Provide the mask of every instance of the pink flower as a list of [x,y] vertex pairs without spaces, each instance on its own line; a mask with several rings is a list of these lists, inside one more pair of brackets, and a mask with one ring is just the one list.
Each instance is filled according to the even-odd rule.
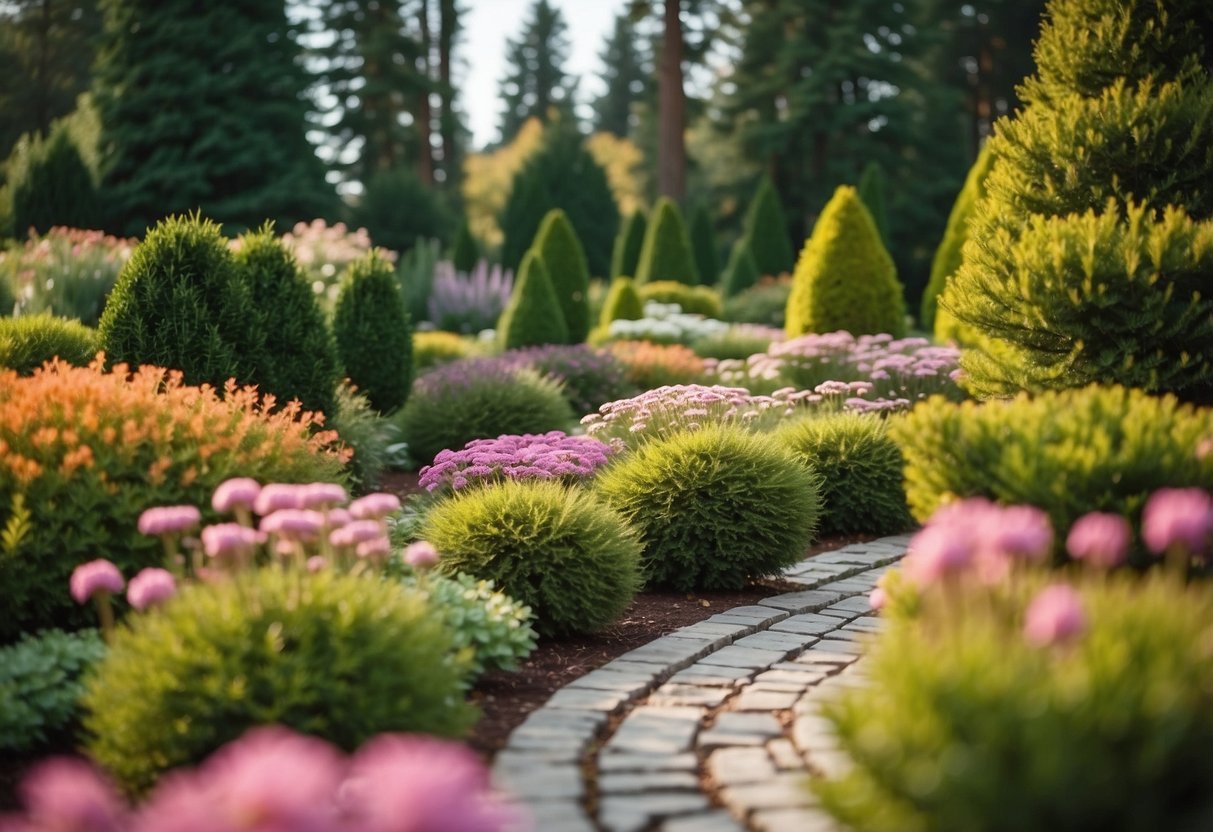
[[253,510],[259,515],[264,516],[280,510],[302,508],[302,487],[298,485],[277,483],[273,483],[263,487],[258,494],[253,505]]
[[125,582],[118,568],[110,560],[98,559],[77,566],[70,577],[70,593],[77,603],[84,604],[98,592],[116,594],[123,589]]
[[946,525],[929,525],[914,536],[910,544],[908,553],[902,563],[903,570],[910,579],[921,586],[931,585],[946,577],[963,572],[973,561],[975,549],[971,537],[962,531]]
[[375,559],[386,557],[391,551],[390,541],[385,537],[377,537],[358,544],[355,550],[358,557]]
[[384,532],[382,524],[376,520],[356,520],[330,533],[330,544],[339,547],[347,547],[383,536]]
[[188,530],[198,525],[201,521],[201,514],[197,507],[189,505],[158,507],[147,509],[140,515],[137,526],[140,533],[145,535],[156,536],[176,533]]
[[300,508],[325,508],[343,504],[347,502],[349,497],[345,489],[338,484],[319,482],[303,485],[300,490]]
[[204,551],[210,557],[219,559],[230,556],[244,557],[249,554],[262,539],[256,530],[234,523],[209,525],[202,530],[201,537]]
[[427,569],[439,561],[440,555],[433,545],[425,541],[419,541],[409,545],[404,551],[403,558],[406,563],[416,569]]
[[1086,616],[1080,598],[1073,588],[1065,584],[1053,584],[1041,590],[1029,605],[1025,615],[1024,636],[1031,644],[1042,647],[1067,642],[1082,634],[1087,626]]
[[350,504],[349,509],[351,515],[358,519],[376,519],[384,517],[400,509],[401,505],[399,498],[394,494],[379,492],[366,495]]
[[871,592],[869,596],[869,603],[872,609],[878,611],[884,609],[888,602],[888,598],[886,590],[881,587],[876,587]]
[[125,810],[114,788],[88,764],[80,760],[69,758],[56,758],[42,763],[32,770],[20,788],[31,830],[45,830],[51,832],[114,832],[125,829]]
[[1053,532],[1048,516],[1041,510],[1032,506],[1016,505],[1001,509],[992,533],[991,544],[996,551],[1005,555],[1031,561],[1039,561],[1049,554],[1053,541]]
[[1166,487],[1153,493],[1146,503],[1142,517],[1142,536],[1147,546],[1156,554],[1161,554],[1174,547],[1181,547],[1189,556],[1203,553],[1208,545],[1210,536],[1213,532],[1213,501],[1207,491],[1197,488],[1174,489]]
[[341,508],[332,508],[327,511],[326,515],[328,524],[332,528],[337,528],[342,527],[348,524],[353,520],[352,516],[347,509]]
[[323,556],[317,555],[313,556],[309,557],[306,563],[306,568],[309,573],[316,573],[327,567],[327,561]]
[[212,506],[216,512],[227,513],[239,508],[248,509],[252,508],[261,490],[261,486],[256,480],[249,478],[233,478],[225,481],[217,487],[212,497]]
[[1127,557],[1131,536],[1131,526],[1123,516],[1109,513],[1091,512],[1079,518],[1072,526],[1066,541],[1066,549],[1073,558],[1087,562],[1096,567],[1110,569],[1122,563]]
[[127,601],[137,610],[142,611],[150,607],[164,602],[176,594],[176,583],[172,574],[165,569],[157,568],[145,568],[132,578],[127,589]]
[[261,532],[299,540],[315,538],[325,525],[324,515],[317,511],[302,509],[284,509],[276,511],[262,519],[259,527]]

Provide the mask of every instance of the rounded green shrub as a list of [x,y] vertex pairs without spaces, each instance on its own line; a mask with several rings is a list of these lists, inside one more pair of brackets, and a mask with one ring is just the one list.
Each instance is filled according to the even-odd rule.
[[740,589],[748,579],[772,575],[802,558],[814,536],[821,509],[820,478],[773,440],[733,426],[705,425],[699,429],[652,441],[623,457],[600,474],[595,491],[609,505],[617,509],[639,531],[644,548],[642,569],[647,587],[671,587],[679,591]]
[[481,253],[475,238],[472,233],[466,217],[459,225],[452,247],[451,260],[457,272],[467,274],[473,270],[481,258]]
[[89,678],[84,698],[87,753],[131,793],[144,793],[168,769],[195,763],[254,726],[278,724],[322,738],[350,752],[377,733],[413,731],[458,737],[469,728],[475,715],[461,694],[466,668],[455,656],[449,631],[420,594],[374,576],[351,576],[327,570],[311,575],[267,567],[215,583],[187,585],[163,608],[132,618],[113,634],[106,658]]
[[643,301],[632,278],[625,276],[620,276],[613,279],[604,302],[598,324],[603,327],[609,326],[610,322],[616,320],[638,320],[644,317]]
[[791,280],[762,278],[759,282],[735,295],[725,299],[724,308],[724,319],[733,322],[757,323],[783,328],[785,324],[787,303],[791,289]]
[[557,300],[560,306],[568,332],[567,343],[584,343],[590,327],[589,306],[589,271],[583,248],[565,212],[554,208],[544,219],[536,236],[533,248],[541,257]]
[[27,634],[14,644],[0,647],[0,751],[21,754],[29,754],[65,735],[78,719],[77,701],[83,690],[83,675],[105,656],[105,645],[96,629],[67,634],[60,630],[45,630],[36,634]]
[[691,286],[675,281],[656,281],[640,285],[638,292],[643,302],[652,301],[678,304],[684,313],[703,315],[708,318],[720,319],[724,313],[720,295],[714,288],[707,286]]
[[95,358],[100,346],[97,331],[76,321],[57,317],[47,314],[0,319],[0,367],[12,368],[22,375],[29,375],[44,363],[55,357],[75,366],[86,366]]
[[266,224],[259,231],[243,235],[238,241],[236,260],[258,317],[258,325],[264,333],[267,356],[266,378],[261,387],[262,393],[273,393],[282,404],[297,398],[305,409],[322,412],[331,417],[335,411],[335,388],[342,375],[335,344],[310,283],[304,276],[294,256],[274,234],[272,224]]
[[430,331],[415,331],[413,335],[412,352],[415,371],[420,372],[444,364],[476,355],[479,350],[478,344],[472,338],[455,333],[438,330]]
[[772,277],[791,272],[795,263],[795,253],[788,235],[788,224],[777,192],[769,176],[764,176],[760,182],[745,217],[743,237],[748,239],[760,275]]
[[721,285],[721,292],[726,300],[736,296],[757,283],[760,277],[758,267],[748,238],[740,237],[734,244],[731,250],[729,259],[724,272]]
[[411,325],[392,267],[377,251],[373,251],[351,264],[343,278],[333,317],[333,326],[339,357],[347,376],[369,399],[373,407],[384,414],[402,406],[408,397],[412,380]]
[[548,344],[564,344],[569,342],[569,334],[563,311],[551,282],[544,260],[533,248],[524,257],[507,303],[497,324],[497,339],[501,350]]
[[615,240],[612,251],[610,277],[613,278],[635,275],[643,245],[647,226],[647,219],[643,211],[637,210],[630,215],[621,228]]
[[820,476],[822,505],[819,532],[823,536],[854,534],[897,534],[913,526],[903,486],[903,458],[897,445],[888,434],[888,423],[878,415],[844,411],[797,420],[780,427],[773,437]]
[[536,616],[535,628],[545,637],[594,632],[608,625],[624,611],[639,586],[640,542],[623,518],[587,492],[552,481],[505,481],[462,491],[436,504],[427,515],[420,534],[442,554],[438,568],[445,572],[462,571],[494,582],[503,592],[532,608]]
[[218,224],[195,214],[165,218],[152,228],[121,271],[99,322],[99,338],[110,362],[157,366],[181,370],[188,385],[208,383],[220,390],[230,377],[242,384],[260,383],[266,379],[265,333],[260,329],[250,293]]
[[692,251],[689,235],[677,204],[665,197],[658,200],[646,229],[644,240],[634,276],[638,285],[659,281],[673,281],[689,285],[698,285],[700,279]]
[[453,232],[454,219],[441,191],[425,184],[413,169],[404,166],[371,174],[361,199],[351,212],[352,227],[366,229],[375,245],[400,253],[410,248],[418,238],[429,239],[450,240]]
[[706,203],[701,199],[695,205],[691,213],[688,233],[701,284],[708,286],[715,286],[719,277],[720,269],[716,238],[712,220]]

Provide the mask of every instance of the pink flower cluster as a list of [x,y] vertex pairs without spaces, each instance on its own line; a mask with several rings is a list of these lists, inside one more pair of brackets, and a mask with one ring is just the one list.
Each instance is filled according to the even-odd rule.
[[433,464],[421,468],[419,484],[430,492],[444,489],[459,490],[469,486],[507,479],[557,479],[571,481],[585,479],[606,463],[611,452],[610,447],[597,439],[586,436],[570,436],[558,430],[542,434],[502,435],[494,439],[478,439],[467,443],[461,451],[443,450],[435,457]]
[[421,735],[381,735],[370,740],[350,758],[322,740],[300,735],[280,726],[255,729],[216,752],[196,769],[175,771],[165,778],[144,804],[133,810],[123,804],[112,785],[81,760],[53,759],[36,768],[21,786],[25,815],[0,817],[0,829],[13,832],[316,832],[491,832],[519,826],[519,812],[491,790],[487,771],[474,753],[461,745]]
[[127,590],[127,601],[137,610],[144,610],[168,600],[176,593],[176,581],[170,572],[159,568],[145,568],[136,575],[127,586],[117,566],[106,559],[98,559],[77,566],[71,576],[69,583],[70,594],[77,603],[82,605],[95,598],[103,599],[121,592],[125,586]]

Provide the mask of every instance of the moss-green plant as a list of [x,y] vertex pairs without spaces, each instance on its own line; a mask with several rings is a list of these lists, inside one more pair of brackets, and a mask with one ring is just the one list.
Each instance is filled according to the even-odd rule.
[[643,301],[632,278],[625,276],[620,276],[612,279],[602,310],[599,320],[599,325],[603,327],[609,326],[610,322],[614,320],[638,320],[644,317]]
[[633,530],[619,514],[604,505],[590,493],[551,481],[506,481],[460,492],[437,504],[428,514],[420,534],[442,553],[438,568],[445,572],[462,571],[490,580],[515,599],[530,606],[536,615],[535,628],[546,637],[594,632],[605,627],[623,612],[639,585],[640,544]]
[[684,313],[696,314],[715,319],[722,318],[723,306],[719,292],[710,286],[692,286],[676,281],[656,281],[639,285],[638,292],[642,302],[655,301],[661,303],[677,303]]
[[376,733],[411,730],[456,737],[470,727],[474,714],[460,693],[467,668],[456,657],[449,632],[421,595],[371,575],[351,576],[327,570],[311,575],[267,567],[224,581],[186,586],[163,608],[132,618],[113,635],[106,658],[89,678],[83,700],[88,753],[130,793],[144,793],[168,769],[195,763],[256,725],[281,724],[352,751]]
[[790,279],[776,279],[763,278],[756,284],[731,297],[726,297],[724,305],[724,319],[728,321],[764,324],[781,328],[785,327],[787,303],[792,285]]
[[347,463],[350,487],[354,492],[366,492],[378,487],[383,473],[389,466],[389,447],[398,439],[399,428],[374,409],[365,395],[358,391],[347,381],[343,380],[335,389],[333,415],[326,422],[326,426],[336,431],[340,441],[351,454]]
[[643,245],[647,226],[647,218],[643,211],[637,210],[631,214],[622,226],[615,240],[612,252],[610,277],[613,278],[635,275]]
[[854,534],[895,534],[913,526],[903,486],[903,457],[897,445],[888,434],[888,422],[878,415],[844,412],[813,416],[780,426],[774,437],[820,476],[822,508],[819,531],[822,536]]
[[[8,275],[0,271],[0,316],[9,316],[13,313],[16,302],[14,287],[10,284]],[[0,229],[2,229],[3,216],[0,216]],[[3,194],[0,192],[0,202],[3,202]],[[0,212],[4,209],[0,206]]]
[[334,340],[321,311],[316,296],[293,255],[274,234],[272,224],[266,224],[259,230],[242,236],[235,256],[244,282],[248,289],[261,330],[264,334],[267,353],[266,377],[261,386],[262,392],[275,394],[282,404],[297,398],[306,409],[333,415],[336,407],[334,392],[342,373]]
[[509,299],[497,324],[497,338],[500,349],[510,349],[547,344],[564,344],[569,342],[568,328],[560,302],[556,296],[543,257],[533,248],[524,256]]
[[745,237],[740,237],[734,242],[721,282],[721,292],[726,300],[739,294],[758,282],[760,275],[756,261],[754,257],[749,239]]
[[788,227],[778,194],[770,177],[764,175],[749,206],[745,219],[743,236],[749,239],[752,253],[760,274],[764,276],[776,276],[792,271],[795,261],[795,254],[788,236]]
[[889,220],[886,208],[885,187],[886,175],[883,168],[878,162],[870,161],[863,169],[857,187],[860,198],[871,215],[882,242],[888,250],[890,244]]
[[412,352],[415,371],[419,372],[436,366],[472,356],[478,353],[480,348],[476,341],[469,337],[450,332],[436,330],[434,331],[414,331],[413,336]]
[[76,321],[57,317],[48,313],[14,318],[0,318],[0,367],[7,367],[27,376],[47,361],[55,357],[75,366],[85,366],[93,360],[100,347],[97,331]]
[[788,337],[845,330],[855,335],[886,333],[900,336],[905,330],[903,289],[897,278],[893,261],[883,246],[870,214],[853,187],[840,186],[823,211],[798,260],[788,301],[786,327]]
[[719,254],[711,215],[705,201],[699,200],[691,211],[688,232],[701,284],[708,286],[715,286],[720,274]]
[[533,248],[541,257],[567,327],[567,343],[584,343],[590,327],[589,306],[589,271],[584,251],[578,237],[564,212],[559,209],[552,209],[543,220],[535,239]]
[[918,405],[909,415],[892,423],[889,431],[905,455],[905,484],[909,506],[918,520],[924,520],[943,504],[966,497],[983,496],[1005,504],[1030,504],[1048,512],[1055,529],[1068,529],[1080,515],[1094,510],[1121,514],[1137,525],[1145,499],[1157,488],[1199,486],[1213,491],[1213,455],[1199,453],[1200,443],[1213,435],[1213,410],[1182,405],[1172,396],[1155,397],[1138,390],[1093,385],[1068,391],[1047,392],[1031,398],[1026,393],[1007,401],[951,403],[938,396]]
[[459,225],[451,250],[451,259],[456,271],[466,274],[471,272],[476,266],[481,257],[480,249],[471,231],[469,223],[466,218]]
[[[731,326],[721,332],[706,335],[695,340],[691,345],[695,353],[701,357],[722,360],[744,360],[755,354],[764,353],[770,348],[774,336],[779,336],[780,332],[772,332],[764,327],[743,324]],[[775,385],[771,390],[778,389]]]
[[221,390],[230,377],[242,384],[265,381],[265,334],[260,328],[250,295],[218,224],[194,214],[168,217],[157,224],[136,248],[117,279],[99,323],[99,336],[109,361],[180,369],[187,384],[208,383]]
[[741,588],[748,579],[772,575],[802,558],[813,539],[821,507],[819,478],[772,439],[735,426],[709,425],[646,444],[603,471],[596,484],[595,492],[639,530],[644,549],[642,567],[647,586],[689,591],[694,589],[733,590]]
[[700,279],[691,248],[690,239],[680,210],[675,202],[663,197],[657,201],[645,232],[644,240],[634,276],[638,285],[659,281],[675,281],[690,285],[698,285]]
[[64,735],[78,719],[77,701],[83,690],[82,676],[105,655],[105,646],[96,629],[67,634],[60,630],[46,630],[35,634],[25,634],[16,644],[0,647],[0,750],[11,753],[28,754]]
[[333,318],[333,327],[339,356],[347,376],[369,399],[373,407],[384,414],[399,408],[407,400],[412,380],[411,325],[392,267],[378,251],[373,251],[351,264],[343,278]]

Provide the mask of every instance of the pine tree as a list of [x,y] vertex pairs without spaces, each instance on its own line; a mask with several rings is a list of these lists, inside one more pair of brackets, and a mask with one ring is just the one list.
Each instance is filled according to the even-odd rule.
[[423,183],[414,171],[406,166],[374,174],[366,184],[365,191],[360,200],[350,211],[351,222],[357,227],[366,228],[373,244],[398,252],[408,250],[418,238],[446,241],[451,237],[454,219],[442,193]]
[[28,150],[19,156],[21,164],[10,167],[8,188],[11,195],[11,229],[15,236],[23,237],[30,228],[40,233],[48,232],[52,226],[61,225],[79,228],[96,228],[101,216],[96,184],[68,130],[62,123],[58,123],[46,141],[33,136],[27,136]]
[[700,280],[703,285],[714,286],[719,278],[720,268],[716,240],[711,217],[704,201],[700,200],[696,204],[691,213],[689,228],[689,236]]
[[631,277],[635,275],[647,227],[647,219],[643,211],[637,210],[631,214],[620,230],[616,237],[612,252],[610,275],[614,279],[622,276]]
[[774,276],[790,272],[795,262],[795,257],[787,232],[787,224],[778,195],[770,178],[764,175],[752,200],[744,221],[744,235],[750,240],[750,249],[760,274]]
[[565,344],[569,342],[568,331],[562,310],[542,260],[538,253],[533,250],[526,254],[517,275],[510,298],[498,322],[497,330],[498,342],[503,350],[548,344]]
[[885,205],[885,172],[879,163],[874,161],[868,163],[865,167],[859,181],[858,190],[860,197],[871,214],[875,223],[883,243],[887,249],[891,249],[888,218]]
[[471,231],[466,217],[459,225],[451,251],[451,260],[457,272],[467,274],[471,273],[480,259],[480,251],[476,241]]
[[757,283],[760,277],[759,271],[753,256],[748,238],[740,237],[733,245],[722,281],[722,295],[726,298],[739,294]]
[[568,333],[569,343],[583,343],[590,329],[589,293],[589,273],[583,248],[565,213],[555,208],[545,218],[535,239],[533,248],[539,254],[561,308]]
[[649,79],[638,45],[637,33],[628,13],[617,14],[612,32],[609,36],[600,57],[603,63],[602,80],[606,90],[596,101],[594,107],[595,112],[594,131],[609,132],[621,138],[627,138],[631,130],[632,108],[645,94]]
[[658,200],[647,228],[635,278],[638,286],[657,281],[674,281],[690,285],[698,285],[699,276],[686,227],[677,204],[666,197]]
[[571,48],[567,33],[567,25],[561,12],[547,0],[535,0],[518,39],[508,41],[507,52],[508,73],[501,86],[501,97],[505,104],[500,127],[502,143],[509,142],[529,117],[536,117],[545,123],[549,120],[551,108],[563,113],[566,118],[571,117],[576,82],[568,74],[564,67]]
[[385,414],[401,407],[408,397],[413,375],[411,323],[392,266],[377,251],[373,250],[350,265],[343,277],[333,316],[333,330],[340,360],[350,381],[365,395],[376,410]]

